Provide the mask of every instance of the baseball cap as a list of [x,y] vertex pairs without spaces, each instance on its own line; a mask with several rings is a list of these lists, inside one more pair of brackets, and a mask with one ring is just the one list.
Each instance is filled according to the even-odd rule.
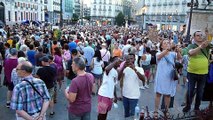
[[42,57],[38,60],[45,62],[49,62],[49,60],[48,56],[44,56]]

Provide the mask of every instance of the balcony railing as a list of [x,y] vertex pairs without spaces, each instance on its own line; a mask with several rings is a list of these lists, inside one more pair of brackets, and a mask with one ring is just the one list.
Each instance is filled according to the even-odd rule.
[[163,5],[159,2],[158,5],[159,6]]
[[172,6],[173,4],[172,0],[170,3],[169,1],[169,5]]
[[187,1],[185,0],[183,2],[182,0],[182,5],[186,5],[187,3]]
[[179,5],[180,4],[177,0],[175,3],[175,5]]

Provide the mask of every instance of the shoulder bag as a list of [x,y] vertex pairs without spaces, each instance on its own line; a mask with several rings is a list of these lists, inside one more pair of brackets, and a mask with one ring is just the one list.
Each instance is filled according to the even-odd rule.
[[165,57],[164,57],[167,62],[171,64],[172,64],[173,67],[172,72],[172,79],[175,81],[179,79],[178,71],[173,63],[172,63]]

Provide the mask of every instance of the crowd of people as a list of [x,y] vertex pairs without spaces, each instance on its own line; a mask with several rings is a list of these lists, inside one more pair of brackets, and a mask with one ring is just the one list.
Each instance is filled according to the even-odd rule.
[[[159,117],[159,109],[165,111],[169,119],[169,113],[168,109],[173,107],[176,88],[180,82],[183,87],[187,87],[185,98],[183,112],[187,112],[191,110],[191,105],[196,94],[194,110],[199,112],[202,99],[210,102],[208,107],[212,107],[213,93],[213,76],[211,76],[211,67],[213,59],[213,54],[211,42],[208,40],[208,32],[196,31],[191,37],[190,43],[183,43],[184,36],[183,32],[161,31],[157,31],[157,38],[150,37],[149,31],[143,32],[138,28],[127,28],[111,26],[102,27],[92,26],[68,26],[54,31],[47,27],[38,27],[27,25],[20,25],[16,24],[11,27],[6,25],[5,30],[7,33],[7,37],[0,36],[0,81],[8,88],[7,95],[6,107],[16,110],[16,116],[17,120],[45,120],[48,108],[50,112],[49,115],[53,117],[55,113],[54,106],[57,102],[58,97],[57,93],[66,86],[64,94],[69,104],[68,109],[68,120],[90,120],[92,96],[97,96],[98,101],[97,106],[98,115],[97,120],[107,120],[107,115],[113,105],[119,100],[123,102],[124,114],[124,118],[128,118],[135,115],[135,108],[138,104],[142,90],[150,89],[150,83],[154,81],[155,106],[153,114],[156,119]],[[118,87],[120,90],[120,95],[118,95]]]

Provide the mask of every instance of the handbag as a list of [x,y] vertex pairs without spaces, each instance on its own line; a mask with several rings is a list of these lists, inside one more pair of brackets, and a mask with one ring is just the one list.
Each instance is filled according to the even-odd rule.
[[212,62],[209,66],[209,70],[207,82],[209,83],[213,83],[213,65]]
[[172,72],[172,79],[175,81],[179,79],[178,71],[174,64],[169,61],[166,57],[164,57],[168,63],[172,64],[173,68],[171,74]]

